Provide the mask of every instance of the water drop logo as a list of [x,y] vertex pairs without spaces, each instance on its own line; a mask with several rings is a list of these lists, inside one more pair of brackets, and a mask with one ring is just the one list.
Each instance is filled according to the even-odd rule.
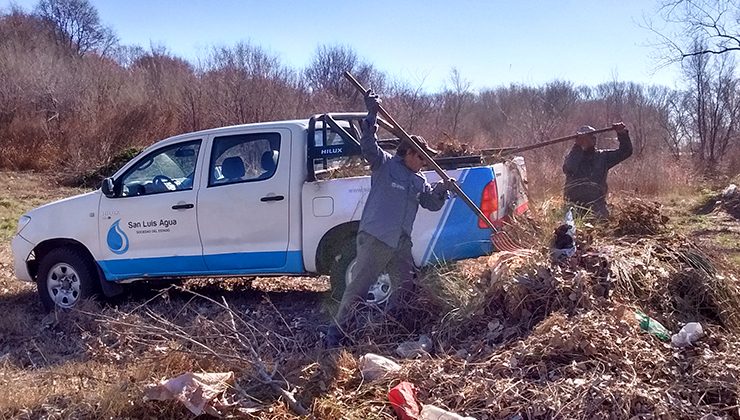
[[129,247],[129,240],[127,236],[123,230],[119,226],[120,218],[113,223],[108,231],[107,236],[107,244],[110,250],[117,255],[121,255],[127,252]]

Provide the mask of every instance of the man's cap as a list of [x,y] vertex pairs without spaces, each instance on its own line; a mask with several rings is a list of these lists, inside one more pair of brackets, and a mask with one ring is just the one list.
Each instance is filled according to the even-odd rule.
[[[417,135],[412,135],[411,138],[416,141],[419,146],[430,156],[436,156],[440,152],[430,147],[426,140],[422,137]],[[397,153],[402,156],[406,154],[407,151],[411,149],[411,147],[406,141],[401,141],[397,149]]]
[[597,130],[593,127],[589,125],[585,125],[578,128],[579,129],[575,132],[578,134],[587,134],[595,131]]

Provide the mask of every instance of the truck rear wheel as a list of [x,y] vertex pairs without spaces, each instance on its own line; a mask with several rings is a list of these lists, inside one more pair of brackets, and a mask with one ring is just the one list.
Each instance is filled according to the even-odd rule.
[[[330,275],[332,299],[338,302],[341,300],[347,285],[352,281],[352,272],[356,264],[356,242],[353,236],[352,240],[347,240],[335,256]],[[391,279],[389,274],[384,272],[378,277],[378,281],[369,288],[367,295],[366,302],[374,304],[381,304],[386,302],[390,295],[392,287]]]
[[37,287],[42,304],[47,311],[51,311],[56,307],[67,309],[74,307],[82,300],[94,296],[97,292],[98,279],[97,274],[89,258],[81,252],[73,248],[57,248],[52,250],[42,258],[39,267],[37,282]]

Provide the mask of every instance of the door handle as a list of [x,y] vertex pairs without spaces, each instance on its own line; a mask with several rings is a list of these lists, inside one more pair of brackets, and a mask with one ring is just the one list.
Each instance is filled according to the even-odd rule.
[[189,204],[177,204],[172,206],[172,209],[176,210],[185,209],[190,209],[194,207],[194,204],[193,204],[187,203]]
[[284,199],[284,196],[280,195],[275,195],[271,196],[266,196],[261,198],[260,201],[265,202],[276,201],[280,201]]

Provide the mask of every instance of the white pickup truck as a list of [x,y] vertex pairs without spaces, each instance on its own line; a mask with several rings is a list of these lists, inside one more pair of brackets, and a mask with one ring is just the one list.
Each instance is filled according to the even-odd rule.
[[[351,277],[355,248],[355,237],[371,182],[368,175],[340,177],[363,168],[359,143],[359,123],[364,113],[318,114],[309,119],[239,125],[179,135],[154,143],[104,182],[99,190],[44,205],[21,216],[12,245],[16,277],[37,283],[41,300],[47,309],[67,308],[100,291],[109,296],[121,293],[121,284],[143,279],[209,276],[298,276],[330,274],[334,291],[339,295]],[[487,227],[460,199],[452,198],[438,213],[420,209],[413,230],[413,256],[418,267],[438,261],[476,257],[493,251]],[[486,166],[480,156],[438,159],[474,201],[480,200],[481,208],[494,222],[526,210],[527,198],[523,186],[527,179],[522,158]],[[370,301],[382,302],[390,291],[387,274],[367,293]],[[440,179],[434,172],[425,174],[430,182]],[[392,149],[394,140],[382,140],[381,145]]]

